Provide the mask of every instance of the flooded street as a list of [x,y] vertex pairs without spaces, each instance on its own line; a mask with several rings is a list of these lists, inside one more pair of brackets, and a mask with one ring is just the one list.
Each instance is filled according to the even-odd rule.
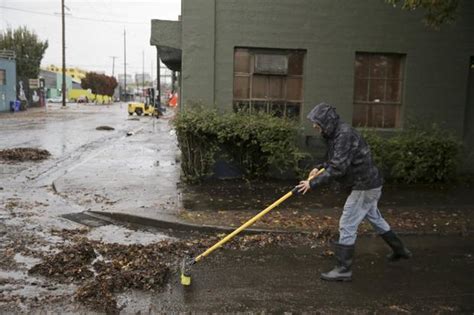
[[[395,265],[384,260],[389,248],[378,238],[362,234],[357,243],[352,283],[326,283],[319,280],[319,274],[333,266],[333,258],[328,242],[333,232],[259,234],[239,237],[192,268],[192,286],[184,288],[179,281],[179,263],[184,256],[199,254],[225,235],[217,230],[208,229],[208,235],[184,221],[181,213],[185,210],[195,215],[193,223],[230,226],[262,209],[293,185],[293,181],[257,182],[229,181],[187,186],[179,180],[179,152],[171,124],[172,112],[159,119],[149,117],[129,118],[124,104],[101,106],[71,104],[64,110],[55,104],[47,109],[0,115],[0,150],[23,147],[47,150],[52,155],[38,161],[0,160],[0,313],[20,312],[99,313],[251,312],[258,313],[308,312],[365,314],[372,313],[472,313],[474,292],[470,275],[474,270],[474,240],[467,212],[450,212],[473,204],[469,186],[455,190],[431,189],[401,192],[397,187],[387,187],[381,206],[384,210],[401,209],[408,214],[401,217],[405,228],[411,211],[435,209],[444,221],[436,224],[450,227],[457,224],[459,229],[435,229],[446,234],[426,233],[403,237],[414,254],[413,259]],[[278,220],[285,220],[284,212],[294,217],[317,209],[322,215],[334,217],[326,223],[333,228],[345,195],[325,190],[304,197],[298,196],[281,206]],[[157,228],[146,222],[173,222],[184,229]],[[221,213],[239,214],[235,222],[224,216],[219,220]],[[269,215],[267,222],[277,219]]]

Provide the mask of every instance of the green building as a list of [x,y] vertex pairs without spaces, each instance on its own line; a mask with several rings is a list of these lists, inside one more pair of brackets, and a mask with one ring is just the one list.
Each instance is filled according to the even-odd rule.
[[16,64],[15,55],[13,51],[1,50],[0,53],[0,112],[6,112],[10,111],[10,102],[17,100],[16,93]]
[[410,121],[436,122],[446,127],[469,146],[474,144],[474,0],[461,0],[455,22],[436,30],[426,27],[423,22],[423,11],[405,11],[393,7],[382,0],[353,1],[341,0],[182,0],[182,13],[179,21],[152,20],[151,44],[156,46],[160,59],[172,69],[180,72],[180,97],[182,107],[192,100],[219,106],[222,112],[228,112],[239,108],[268,111],[297,120],[303,125],[306,143],[311,142],[315,134],[305,117],[314,105],[323,101],[334,105],[345,121],[352,122],[354,126],[367,126],[389,131],[401,129]]

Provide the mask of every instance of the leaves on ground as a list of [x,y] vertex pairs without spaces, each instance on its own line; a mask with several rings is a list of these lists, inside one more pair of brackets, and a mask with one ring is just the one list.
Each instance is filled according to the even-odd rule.
[[49,158],[51,155],[49,151],[43,149],[31,148],[13,148],[7,149],[0,150],[0,160],[19,161],[34,161],[43,160]]

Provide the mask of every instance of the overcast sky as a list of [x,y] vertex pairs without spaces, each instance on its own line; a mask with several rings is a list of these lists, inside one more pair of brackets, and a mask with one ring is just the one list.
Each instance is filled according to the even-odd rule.
[[[89,71],[103,71],[110,75],[112,71],[112,56],[118,57],[115,61],[115,75],[123,73],[124,51],[123,33],[126,28],[127,40],[127,73],[142,73],[142,54],[144,50],[144,67],[146,73],[151,73],[153,63],[153,76],[156,72],[156,49],[150,45],[151,19],[177,20],[181,10],[180,0],[148,0],[144,1],[118,0],[65,0],[65,4],[70,10],[66,18],[66,61],[67,67],[79,67]],[[35,31],[41,40],[48,40],[49,45],[42,62],[42,67],[50,64],[61,65],[61,19],[59,14],[61,10],[61,0],[0,0],[0,29],[3,30],[8,27],[14,28],[25,25],[30,29]]]

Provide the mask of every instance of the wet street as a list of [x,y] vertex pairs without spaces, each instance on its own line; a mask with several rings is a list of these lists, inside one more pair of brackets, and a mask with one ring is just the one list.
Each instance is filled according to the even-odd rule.
[[[79,263],[95,278],[100,272],[94,262],[116,266],[111,257],[105,257],[112,243],[122,244],[119,263],[127,259],[128,246],[140,246],[138,252],[147,260],[142,247],[162,241],[170,242],[169,254],[182,257],[189,252],[198,252],[196,241],[216,236],[146,227],[86,214],[123,214],[156,220],[176,219],[182,207],[207,211],[224,207],[246,207],[253,203],[251,199],[241,195],[245,202],[238,204],[239,192],[229,196],[233,183],[218,191],[205,187],[186,187],[179,181],[179,153],[170,121],[173,115],[170,111],[162,118],[128,116],[125,104],[102,106],[70,104],[65,110],[54,104],[47,109],[35,109],[22,113],[0,115],[0,149],[27,147],[49,150],[51,157],[41,162],[0,161],[0,313],[20,312],[105,313],[103,309],[78,301],[76,292],[86,279],[74,280],[57,278],[28,273],[31,268],[61,251],[64,246],[71,246],[84,240],[93,245],[94,260]],[[472,314],[474,310],[474,287],[471,282],[474,269],[474,239],[469,230],[459,234],[439,235],[435,234],[404,236],[405,241],[414,254],[413,259],[395,264],[386,262],[387,247],[380,239],[366,235],[360,237],[356,247],[353,283],[326,283],[319,280],[319,273],[332,267],[333,259],[325,244],[292,243],[291,247],[252,241],[239,249],[227,248],[214,253],[192,269],[192,285],[186,288],[180,285],[176,268],[177,260],[166,262],[169,269],[164,285],[141,290],[122,284],[112,288],[117,304],[123,314],[138,313],[214,312],[295,313],[307,312],[364,314],[369,313],[435,313]],[[259,191],[257,209],[280,193],[265,194]],[[450,197],[437,195],[438,199],[426,198],[432,203],[442,203]],[[334,199],[317,207],[333,207],[340,200]],[[462,205],[472,201],[463,194]],[[117,269],[128,271],[130,262]],[[96,130],[107,125],[114,130]],[[133,281],[147,281],[136,276]],[[241,237],[236,243],[248,241]],[[296,206],[303,203],[296,198]],[[97,300],[105,298],[97,294]]]
[[176,276],[163,293],[149,295],[147,303],[151,303],[156,311],[259,312],[281,313],[288,312],[354,313],[358,314],[373,313],[462,313],[471,314],[474,310],[474,289],[472,285],[472,273],[474,269],[474,237],[433,237],[405,237],[407,244],[414,253],[414,259],[394,264],[386,262],[385,255],[388,250],[379,238],[363,238],[357,243],[353,274],[354,280],[350,283],[327,283],[319,279],[319,274],[334,266],[332,257],[321,257],[321,250],[304,247],[287,249],[277,248],[251,249],[245,252],[223,251],[200,264],[195,265],[192,271],[192,285],[188,288],[181,287]]

